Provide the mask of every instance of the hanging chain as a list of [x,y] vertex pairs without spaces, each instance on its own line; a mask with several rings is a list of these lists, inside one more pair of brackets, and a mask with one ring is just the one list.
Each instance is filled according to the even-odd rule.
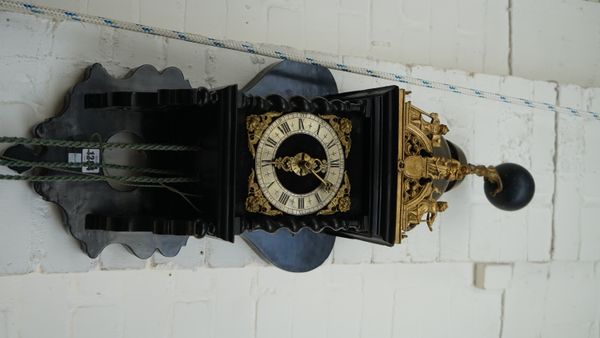
[[25,175],[0,175],[0,180],[16,180],[20,181],[43,182],[69,181],[72,182],[95,182],[112,180],[125,183],[157,184],[178,183],[190,183],[199,182],[199,180],[195,178],[179,177],[159,177],[137,176],[117,176],[95,175],[59,175],[47,176]]
[[[201,147],[188,145],[177,145],[126,143],[113,143],[81,141],[15,137],[0,137],[0,143],[10,143],[72,148],[83,148],[106,149],[112,148],[142,151],[198,151]],[[155,184],[178,183],[186,183],[199,182],[197,178],[181,177],[162,177],[94,175],[78,173],[73,175],[56,175],[46,176],[24,175],[0,175],[0,180],[18,180],[38,182],[69,181],[73,182],[102,181],[112,180],[124,183],[148,183]],[[18,167],[37,167],[69,172],[73,168],[86,168],[90,169],[105,168],[127,170],[134,172],[138,172],[162,175],[174,175],[172,171],[158,169],[138,167],[105,163],[91,163],[87,162],[79,163],[51,162],[43,162],[28,161],[0,156],[0,165]]]
[[8,158],[4,156],[0,156],[0,166],[15,167],[28,167],[32,168],[39,167],[53,169],[71,169],[84,168],[91,169],[102,168],[124,170],[135,172],[154,174],[173,175],[179,175],[176,172],[167,170],[131,166],[106,163],[83,162],[79,163],[58,162],[36,161],[27,161],[16,159]]
[[[106,149],[111,148],[144,151],[196,151],[200,149],[198,146],[180,145],[148,144],[124,143],[112,143],[81,141],[15,137],[0,137],[0,143],[10,143],[75,148],[85,148]],[[154,184],[177,183],[185,183],[198,182],[197,178],[178,177],[122,176],[96,175],[88,175],[76,174],[74,175],[58,175],[46,176],[24,175],[0,175],[0,180],[20,180],[38,182],[69,181],[74,182],[99,181],[115,180],[124,183],[150,183]],[[6,166],[25,167],[39,167],[52,169],[89,168],[103,168],[120,169],[138,172],[172,175],[173,172],[157,169],[102,163],[91,163],[35,162],[9,158],[2,156],[0,159],[0,165]]]
[[38,145],[59,147],[80,148],[87,148],[106,149],[111,148],[132,150],[145,151],[199,151],[201,147],[189,145],[177,145],[155,144],[125,143],[112,143],[98,142],[82,141],[64,140],[48,139],[34,138],[12,137],[0,137],[0,143],[9,143],[33,145]]

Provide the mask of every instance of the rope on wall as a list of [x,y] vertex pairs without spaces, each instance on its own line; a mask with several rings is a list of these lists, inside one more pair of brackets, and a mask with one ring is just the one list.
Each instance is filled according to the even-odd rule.
[[600,116],[598,112],[585,111],[567,107],[489,92],[477,89],[428,80],[387,72],[383,72],[371,69],[323,60],[315,57],[310,57],[309,52],[303,51],[287,52],[279,48],[273,48],[241,41],[222,39],[217,39],[201,35],[170,30],[128,22],[53,8],[16,1],[0,0],[0,10],[36,15],[44,18],[62,20],[72,20],[154,35],[222,48],[279,59],[322,66],[331,69],[385,79],[407,84],[430,88],[512,104],[575,116],[592,118],[600,121]]

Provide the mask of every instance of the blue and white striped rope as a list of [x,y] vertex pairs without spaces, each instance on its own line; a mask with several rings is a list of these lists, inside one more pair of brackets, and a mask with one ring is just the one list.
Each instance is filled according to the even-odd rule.
[[471,88],[433,81],[360,67],[318,59],[310,56],[307,51],[290,53],[280,49],[240,41],[212,38],[201,35],[170,30],[112,19],[78,13],[70,11],[25,3],[16,1],[0,0],[0,10],[31,14],[46,18],[62,20],[72,20],[160,36],[233,50],[274,58],[321,66],[331,69],[385,79],[407,84],[446,91],[496,101],[575,116],[592,118],[600,121],[600,113],[580,110],[562,106],[494,93]]

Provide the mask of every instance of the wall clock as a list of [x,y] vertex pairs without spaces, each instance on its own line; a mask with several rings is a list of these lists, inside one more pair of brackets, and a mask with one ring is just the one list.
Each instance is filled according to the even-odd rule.
[[[83,150],[99,156],[96,178],[110,177],[103,159],[107,140],[117,132],[127,130],[135,134],[146,144],[177,144],[188,150],[179,152],[147,151],[146,166],[160,169],[146,175],[150,178],[168,178],[166,172],[175,172],[186,177],[188,181],[159,186],[139,185],[129,191],[115,191],[105,181],[83,182],[44,181],[34,183],[34,188],[46,199],[60,205],[70,230],[90,257],[96,257],[109,243],[122,243],[140,258],[147,258],[156,250],[167,256],[174,256],[190,237],[212,236],[230,241],[240,234],[263,258],[288,271],[308,271],[320,265],[330,253],[337,235],[389,246],[399,244],[411,229],[422,223],[430,226],[447,207],[440,197],[461,182],[466,175],[474,174],[485,177],[486,195],[496,205],[510,211],[526,205],[533,196],[534,184],[530,174],[524,168],[512,164],[490,167],[469,164],[460,148],[445,138],[448,130],[437,114],[423,111],[407,100],[407,92],[395,86],[339,93],[330,72],[323,68],[283,61],[266,69],[240,91],[236,85],[216,89],[192,88],[178,69],[170,68],[160,73],[151,66],[142,66],[123,79],[114,79],[99,65],[91,66],[82,81],[70,93],[63,113],[35,127],[36,139],[53,139],[95,143],[96,148],[82,150],[67,146],[43,146],[34,150],[20,145],[9,148],[3,156],[37,163],[68,162]],[[32,170],[47,176],[60,176],[64,171],[33,165],[12,168],[20,172]],[[86,163],[72,173],[89,176]]]

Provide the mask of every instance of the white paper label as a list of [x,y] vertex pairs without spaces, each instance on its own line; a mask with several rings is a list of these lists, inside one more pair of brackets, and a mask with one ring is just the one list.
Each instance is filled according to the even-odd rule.
[[[81,162],[84,163],[90,163],[99,164],[100,162],[100,149],[82,149],[81,156]],[[82,173],[98,173],[100,172],[100,168],[95,166],[93,167],[89,167],[83,166],[82,169]]]

